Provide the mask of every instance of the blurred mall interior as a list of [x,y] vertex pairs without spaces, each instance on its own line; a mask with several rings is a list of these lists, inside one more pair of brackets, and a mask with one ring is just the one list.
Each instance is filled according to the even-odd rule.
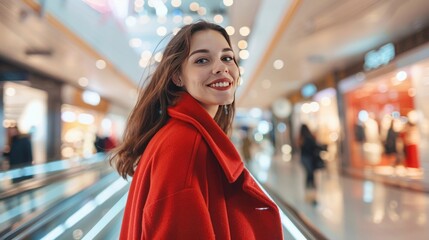
[[[281,210],[284,239],[426,239],[429,235],[429,75],[429,0],[199,0],[0,0],[0,121],[3,125],[0,130],[0,239],[117,239],[129,185],[109,164],[106,157],[109,149],[121,142],[127,119],[147,78],[162,58],[165,44],[183,25],[203,19],[222,25],[230,36],[240,69],[242,81],[236,92],[236,113],[231,138],[239,151],[247,168]],[[300,161],[299,130],[302,124],[307,124],[319,143],[327,147],[321,155],[326,166],[315,173],[317,189],[309,202],[305,182],[305,173]],[[32,164],[11,165],[9,161],[10,139],[9,130],[16,127],[31,141]],[[389,143],[392,132],[395,137],[392,152]],[[103,141],[105,148],[100,150],[94,146]]]

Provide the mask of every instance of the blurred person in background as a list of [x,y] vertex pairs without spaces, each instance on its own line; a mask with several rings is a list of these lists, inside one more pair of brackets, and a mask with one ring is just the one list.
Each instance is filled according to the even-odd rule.
[[265,195],[245,168],[239,154],[227,135],[230,132],[235,109],[234,100],[239,77],[239,71],[228,33],[220,26],[202,20],[192,24],[184,26],[167,44],[161,61],[151,76],[150,81],[140,94],[139,99],[128,120],[123,141],[111,155],[111,159],[122,177],[133,176],[124,213],[120,239],[283,239],[281,223],[277,206]]
[[[10,169],[18,168],[32,164],[33,158],[32,150],[31,139],[30,135],[26,134],[22,134],[19,130],[17,126],[7,128],[8,142],[8,148],[4,152],[5,157],[9,160]],[[12,179],[13,184],[14,183],[22,181],[26,179],[32,178],[32,176],[24,176]]]
[[319,154],[321,149],[320,148],[315,137],[312,133],[309,128],[306,124],[302,124],[300,128],[298,142],[300,149],[300,155],[301,159],[300,160],[306,174],[305,183],[305,188],[306,190],[305,195],[306,201],[310,202],[313,204],[317,204],[316,195],[316,186],[314,174],[318,168],[317,164],[317,158],[316,154]]
[[97,153],[105,152],[104,139],[103,137],[97,134],[96,134],[95,138],[94,145],[96,152]]
[[112,150],[116,147],[116,144],[113,138],[114,137],[107,136],[103,137],[97,134],[95,137],[94,145],[96,152],[97,153],[101,153],[108,152]]

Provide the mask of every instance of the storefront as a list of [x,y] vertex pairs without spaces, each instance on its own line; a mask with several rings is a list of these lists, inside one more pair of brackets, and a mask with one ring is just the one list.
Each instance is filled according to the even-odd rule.
[[429,162],[429,108],[428,104],[429,98],[427,94],[429,90],[429,43],[402,54],[383,66],[373,70],[356,74],[340,81],[339,88],[343,104],[342,113],[345,135],[344,167],[349,171],[353,172],[360,171],[377,175],[397,178],[404,183],[412,179],[429,184]]
[[[47,148],[47,102],[48,96],[47,92],[25,85],[24,83],[4,82],[3,87],[3,102],[4,112],[3,127],[6,128],[17,126],[19,130],[22,134],[28,134],[31,140],[33,156],[33,163],[38,164],[46,162]],[[7,136],[5,136],[5,146],[7,146],[8,142]],[[5,151],[5,148],[0,150]]]
[[[120,108],[114,106],[94,92],[78,89],[68,85],[63,86],[63,104],[61,108],[62,131],[61,136],[61,154],[63,158],[86,157],[91,155],[98,151],[107,151],[116,146],[118,141],[122,138],[122,134],[124,130],[127,113],[121,112]],[[103,141],[103,146],[100,145]]]

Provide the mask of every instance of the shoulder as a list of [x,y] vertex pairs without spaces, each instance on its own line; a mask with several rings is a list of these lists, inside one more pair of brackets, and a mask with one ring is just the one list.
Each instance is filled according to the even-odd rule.
[[169,152],[173,149],[177,154],[177,151],[190,150],[190,147],[196,144],[200,144],[202,140],[202,136],[200,132],[191,124],[180,121],[174,119],[170,119],[164,127],[160,129],[158,133],[157,132],[149,144],[154,145],[159,149],[163,151]]
[[171,177],[184,178],[189,177],[188,175],[192,173],[192,169],[194,169],[196,158],[199,162],[205,160],[201,155],[203,149],[207,149],[207,145],[203,139],[200,132],[190,124],[175,120],[170,120],[151,140],[143,156],[144,161],[151,160],[152,172],[157,174],[157,176],[164,176],[171,178]]

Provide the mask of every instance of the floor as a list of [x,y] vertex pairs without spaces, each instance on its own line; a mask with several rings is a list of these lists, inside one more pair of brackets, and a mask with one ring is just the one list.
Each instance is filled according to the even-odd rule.
[[317,193],[317,206],[305,201],[304,180],[304,173],[299,161],[298,156],[288,157],[273,155],[272,151],[262,151],[255,154],[254,158],[247,166],[257,179],[267,185],[293,207],[306,219],[315,226],[329,239],[335,240],[372,239],[428,239],[429,233],[429,194],[391,186],[379,182],[375,182],[357,178],[347,177],[339,174],[335,162],[330,162],[326,169],[318,171],[316,175]]

